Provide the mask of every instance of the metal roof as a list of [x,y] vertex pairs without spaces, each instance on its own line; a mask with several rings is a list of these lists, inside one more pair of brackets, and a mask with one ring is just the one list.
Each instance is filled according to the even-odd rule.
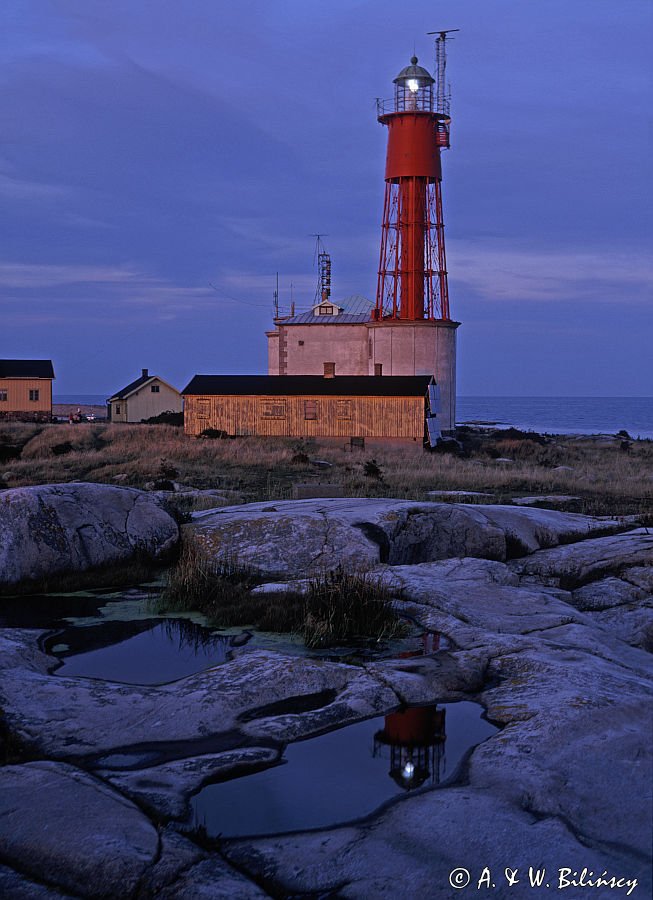
[[275,396],[293,395],[316,396],[385,396],[402,397],[425,396],[432,377],[428,375],[414,376],[344,376],[326,377],[319,375],[196,375],[181,393],[185,396],[192,395],[217,395],[232,396],[236,395]]
[[335,315],[315,315],[312,310],[285,318],[276,318],[274,321],[276,325],[315,324],[325,325],[356,324],[368,322],[370,319],[370,313],[339,313]]
[[395,83],[408,79],[426,79],[430,84],[434,84],[434,80],[428,70],[421,66],[417,65],[418,59],[415,55],[411,59],[411,65],[404,67],[393,81]]
[[33,378],[54,379],[55,376],[51,360],[22,360],[0,359],[0,377],[5,378]]

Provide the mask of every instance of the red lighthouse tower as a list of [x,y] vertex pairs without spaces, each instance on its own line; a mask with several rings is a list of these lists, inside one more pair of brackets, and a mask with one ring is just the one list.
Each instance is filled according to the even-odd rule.
[[437,83],[415,56],[394,80],[395,90],[393,100],[378,102],[378,121],[388,127],[388,136],[385,178],[386,184],[379,269],[374,317],[413,321],[426,320],[450,321],[441,187],[442,175],[440,150],[449,147],[449,104],[444,85],[446,32],[440,32],[436,44]]

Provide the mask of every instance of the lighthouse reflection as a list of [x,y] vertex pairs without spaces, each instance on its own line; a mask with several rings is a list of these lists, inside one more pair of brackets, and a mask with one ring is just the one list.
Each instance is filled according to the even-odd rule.
[[471,748],[498,731],[483,716],[483,708],[476,703],[461,701],[417,707],[366,720],[286,745],[280,763],[245,776],[205,785],[191,800],[193,823],[204,827],[210,836],[234,837],[280,833],[327,827],[355,820],[372,812],[386,802],[414,789],[446,786]]
[[445,762],[446,723],[446,709],[438,709],[435,703],[429,706],[409,707],[385,716],[383,728],[374,734],[374,757],[388,758],[390,764],[389,775],[398,786],[407,791],[427,784],[432,786],[440,783]]

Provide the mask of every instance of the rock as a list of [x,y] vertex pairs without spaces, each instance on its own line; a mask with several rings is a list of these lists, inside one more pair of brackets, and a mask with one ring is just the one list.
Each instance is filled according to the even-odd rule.
[[218,857],[214,856],[193,866],[182,874],[180,878],[171,886],[156,893],[157,900],[269,900],[270,895]]
[[649,652],[653,652],[653,603],[650,599],[643,604],[622,606],[611,609],[606,609],[600,612],[590,613],[590,618],[602,628],[632,646],[641,648]]
[[131,895],[136,889],[146,869],[154,863],[158,850],[158,838],[156,830],[138,808],[95,778],[69,765],[44,761],[0,767],[0,843],[4,862],[35,880],[43,879],[65,891],[86,897],[113,898]]
[[252,588],[250,593],[255,595],[260,594],[274,594],[290,592],[305,592],[308,582],[307,580],[297,580],[290,582],[269,582],[258,585]]
[[6,491],[0,496],[0,583],[9,584],[45,578],[58,573],[76,572],[129,559],[138,551],[156,559],[169,551],[178,540],[178,527],[174,520],[156,500],[135,489],[98,484],[73,483],[19,488]]
[[[472,751],[465,785],[406,796],[359,823],[324,829],[315,833],[232,840],[222,845],[228,859],[253,877],[264,878],[271,892],[284,896],[332,894],[350,898],[395,898],[399,882],[402,896],[453,897],[448,875],[461,866],[470,871],[470,889],[475,890],[486,866],[498,888],[505,880],[506,859],[519,871],[519,886],[501,888],[500,896],[531,897],[527,866],[548,870],[551,887],[558,887],[561,866],[638,880],[637,892],[648,897],[651,885],[650,853],[652,749],[649,740],[653,694],[650,655],[628,648],[584,617],[581,624],[546,627],[525,635],[502,634],[499,641],[483,630],[485,651],[461,660],[461,670],[469,673],[471,664],[480,665],[477,698],[486,705],[490,720],[507,726]],[[457,601],[465,617],[474,624],[483,613],[470,579],[470,590]],[[461,562],[483,568],[508,583],[512,574],[501,564],[467,560]],[[500,616],[495,626],[503,631],[510,617],[518,621],[522,613],[516,603],[511,613]],[[404,670],[404,684],[418,684],[418,672]],[[402,665],[397,661],[383,665],[384,677],[393,667],[399,675]],[[431,570],[451,563],[429,563]],[[502,587],[521,590],[510,582]]]
[[553,495],[512,497],[512,503],[516,505],[525,506],[536,506],[542,504],[548,507],[568,507],[576,505],[582,502],[580,497],[570,495],[558,494]]
[[[587,847],[560,819],[540,817],[502,799],[471,787],[459,787],[446,790],[435,790],[396,801],[368,823],[305,834],[226,842],[224,852],[241,870],[263,874],[274,896],[330,896],[360,900],[395,900],[399,897],[451,900],[456,894],[449,879],[452,872],[469,873],[469,893],[475,894],[484,870],[489,867],[496,896],[524,900],[534,893],[528,885],[528,865],[550,872],[551,887],[557,887],[558,868],[564,865],[580,872],[585,867],[600,873],[606,870],[629,878],[642,868],[639,861],[610,849]],[[510,867],[518,870],[519,884],[509,888],[505,873],[508,859]]]
[[508,557],[523,556],[544,548],[554,547],[559,544],[583,540],[595,534],[607,534],[621,530],[623,526],[619,520],[599,518],[554,510],[496,505],[475,506],[469,508],[482,512],[488,522],[501,530],[505,537]]
[[599,657],[591,643],[591,629],[568,626],[549,633],[539,647],[491,662],[488,674],[496,677],[500,685],[483,693],[490,719],[515,722],[518,715],[519,724],[477,748],[470,763],[470,785],[487,790],[539,815],[560,817],[579,835],[598,844],[628,847],[633,854],[650,852],[652,747],[645,735],[650,732],[653,695],[650,656],[638,650],[622,654],[615,643]]
[[24,877],[14,870],[0,864],[0,896],[9,900],[75,900],[72,896],[36,883],[30,879]]
[[[454,622],[461,622],[484,632],[523,634],[567,623],[572,620],[583,621],[583,617],[565,602],[567,595],[556,591],[546,590],[538,585],[520,585],[514,572],[504,564],[488,560],[465,559],[441,561],[413,566],[393,567],[392,574],[401,587],[405,598],[416,603],[445,613]],[[427,627],[443,631],[458,643],[457,628],[446,627],[438,616],[434,618],[422,610],[415,610],[418,620]]]
[[578,609],[586,611],[597,611],[625,604],[631,604],[646,598],[647,592],[625,580],[615,577],[608,577],[598,581],[594,581],[572,592],[570,602]]
[[313,459],[309,459],[309,463],[314,466],[320,468],[329,468],[333,467],[333,463],[323,459],[311,458]]
[[142,768],[135,771],[117,772],[99,769],[98,774],[139,804],[160,817],[183,819],[188,815],[187,797],[198,790],[204,782],[218,778],[227,778],[234,774],[246,774],[247,769],[259,769],[278,761],[280,751],[267,748],[248,747],[219,753],[187,758],[156,766]]
[[653,564],[646,566],[638,566],[627,568],[622,573],[622,578],[645,591],[649,596],[653,596]]
[[[453,897],[448,875],[454,868],[468,868],[473,893],[486,866],[491,870],[497,897],[531,898],[527,866],[545,869],[555,892],[561,866],[640,880],[634,896],[648,896],[652,759],[650,736],[653,701],[652,658],[638,646],[649,646],[653,635],[653,536],[643,529],[620,534],[621,522],[529,507],[462,505],[385,500],[310,500],[254,504],[200,514],[190,530],[218,553],[224,545],[254,556],[261,542],[260,571],[287,571],[285,587],[305,584],[305,559],[329,565],[366,558],[374,574],[397,591],[396,608],[451,639],[447,649],[421,658],[387,659],[356,666],[241,648],[228,663],[166,685],[137,686],[48,674],[53,659],[37,649],[38,631],[0,630],[0,704],[7,727],[35,753],[83,763],[86,772],[60,762],[36,762],[0,767],[0,895],[48,899],[56,889],[78,896],[185,898],[325,896],[358,898]],[[221,841],[219,856],[165,827],[158,834],[143,813],[188,824],[188,799],[205,781],[276,763],[284,744],[412,704],[465,699],[484,704],[489,720],[503,728],[470,752],[454,785],[405,795],[357,822],[303,834]],[[519,869],[519,885],[503,888],[507,866]]]
[[154,865],[146,872],[139,887],[138,896],[144,898],[159,898],[164,895],[169,897],[181,895],[172,893],[174,889],[181,879],[183,883],[189,869],[208,857],[208,853],[202,850],[194,843],[174,830],[170,825],[160,830],[160,854]]
[[280,578],[299,577],[339,565],[355,569],[368,568],[382,561],[392,565],[417,563],[446,558],[470,556],[501,560],[577,537],[620,529],[621,523],[568,513],[508,506],[429,503],[380,499],[323,499],[249,504],[196,514],[188,531],[212,556],[233,555],[259,573]]
[[[268,732],[265,726],[256,724],[270,717],[265,708],[275,703],[276,715],[292,714],[297,704],[315,699],[318,709],[308,717],[283,723],[285,733],[289,728],[294,735],[337,724],[338,720],[351,721],[386,710],[398,702],[395,694],[356,667],[323,661],[284,656],[263,650],[244,652],[233,661],[165,685],[139,686],[82,678],[43,675],[38,671],[25,665],[4,669],[0,688],[0,705],[10,728],[25,743],[52,757],[67,758],[93,755],[99,768],[123,768],[109,757],[113,749],[142,744],[157,744],[164,757],[169,742],[190,742],[187,749],[177,751],[176,757],[198,755],[191,743],[201,737],[226,736],[213,750],[229,750],[239,745],[242,716],[248,721],[247,732],[254,737]],[[158,762],[156,748],[150,753],[134,752],[144,766]]]
[[552,549],[541,550],[524,559],[511,561],[510,567],[523,578],[553,578],[564,588],[573,589],[602,576],[618,573],[623,569],[644,565],[653,565],[653,534],[646,529],[637,529],[627,533],[595,538],[576,543],[559,546]]
[[440,498],[454,498],[461,499],[467,497],[475,497],[492,498],[494,494],[475,491],[453,490],[432,490],[426,492],[427,497]]

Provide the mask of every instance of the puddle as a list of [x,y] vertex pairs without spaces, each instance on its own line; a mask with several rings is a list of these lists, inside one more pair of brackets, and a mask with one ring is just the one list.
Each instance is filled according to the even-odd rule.
[[389,641],[361,641],[355,644],[318,650],[308,650],[299,635],[271,633],[239,628],[217,629],[200,613],[158,613],[155,599],[163,587],[160,581],[118,590],[88,590],[66,594],[49,594],[2,598],[0,605],[0,628],[33,628],[49,632],[40,639],[40,646],[60,662],[51,669],[57,675],[89,677],[139,685],[150,685],[167,683],[224,663],[239,654],[264,649],[291,656],[322,659],[357,665],[381,659],[419,657],[447,649],[451,646],[447,638],[434,632],[424,633],[411,621],[412,633]]
[[364,817],[392,798],[421,787],[434,787],[451,780],[467,751],[499,730],[482,718],[483,707],[470,701],[411,708],[345,727],[336,731],[287,746],[280,765],[254,774],[206,786],[192,798],[192,819],[194,827],[203,826],[210,836],[235,837],[270,834],[327,827]]
[[[139,685],[151,685],[171,682],[225,662],[232,648],[232,636],[212,632],[196,623],[183,620],[168,620],[155,623],[139,621],[128,623],[109,623],[83,629],[70,628],[59,632],[50,639],[55,643],[49,648],[46,641],[45,648],[62,660],[55,672],[60,676],[81,676]],[[86,648],[92,647],[80,652],[80,645]]]

